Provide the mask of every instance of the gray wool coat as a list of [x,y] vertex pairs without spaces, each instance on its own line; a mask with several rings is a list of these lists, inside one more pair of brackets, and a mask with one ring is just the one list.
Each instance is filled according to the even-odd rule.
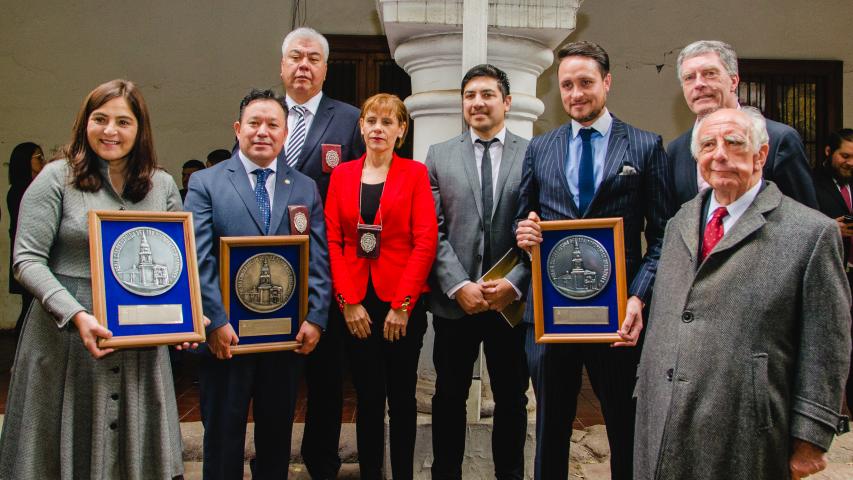
[[[180,196],[172,177],[158,169],[152,178],[153,188],[141,202],[134,203],[121,199],[108,184],[95,193],[83,192],[70,185],[68,162],[61,160],[48,163],[25,193],[22,203],[14,252],[14,273],[19,282],[36,297],[23,325],[13,369],[0,445],[0,479],[169,479],[183,473],[181,438],[167,347],[117,351],[96,361],[84,347],[71,318],[81,310],[91,311],[92,302],[88,239],[87,212],[92,209],[118,209],[158,211],[180,210]],[[107,179],[105,163],[101,167]]]
[[788,460],[793,437],[828,448],[843,419],[838,414],[850,356],[850,291],[841,261],[842,241],[835,222],[781,194],[775,184],[768,183],[703,264],[697,267],[702,204],[710,191],[685,204],[667,225],[635,393],[637,400],[634,469],[634,479],[722,479],[780,480],[789,478]]

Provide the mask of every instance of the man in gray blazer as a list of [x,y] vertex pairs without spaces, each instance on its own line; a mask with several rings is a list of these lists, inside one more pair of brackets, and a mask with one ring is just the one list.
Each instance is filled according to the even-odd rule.
[[461,479],[466,427],[466,405],[474,362],[483,343],[495,404],[492,449],[496,479],[524,479],[524,449],[527,421],[526,411],[528,378],[524,349],[524,328],[511,326],[498,312],[527,291],[530,270],[520,262],[503,279],[481,283],[477,280],[509,251],[517,249],[511,229],[517,209],[522,160],[528,142],[508,131],[505,126],[505,116],[511,106],[510,86],[506,73],[488,63],[471,68],[463,78],[461,87],[463,115],[470,128],[457,137],[430,147],[426,160],[438,217],[439,235],[437,254],[430,278],[430,305],[435,333],[433,357],[437,375],[435,395],[432,400],[434,462],[432,468],[432,479]]
[[[677,72],[687,106],[697,115],[697,120],[721,108],[738,108],[738,87],[739,81],[737,56],[732,46],[720,41],[701,40],[690,44],[681,51],[677,60]],[[769,134],[769,150],[763,173],[765,179],[773,181],[783,193],[805,205],[817,209],[818,205],[802,140],[796,130],[787,125],[767,119],[767,130]],[[681,205],[696,196],[699,191],[707,188],[707,184],[697,172],[697,164],[690,151],[692,128],[667,145],[667,154],[672,165],[674,186],[677,205]]]
[[847,419],[838,413],[850,358],[850,292],[843,267],[841,238],[835,221],[782,195],[774,183],[761,179],[768,150],[768,136],[761,113],[748,106],[740,110],[722,109],[700,120],[690,142],[702,176],[710,185],[710,190],[688,202],[668,224],[660,260],[647,337],[638,371],[635,449],[635,479],[798,479],[822,470],[834,435],[847,430]]
[[[205,480],[243,478],[246,422],[250,399],[253,403],[256,457],[251,464],[254,478],[286,478],[290,453],[291,429],[296,399],[300,358],[297,354],[308,354],[314,349],[326,324],[331,296],[331,283],[323,209],[316,183],[276,158],[287,134],[284,102],[270,91],[253,91],[241,101],[239,121],[234,126],[240,148],[230,159],[191,175],[184,208],[193,213],[204,314],[212,321],[207,328],[207,344],[209,351],[202,354],[200,373],[200,403],[204,428],[204,476]],[[309,233],[308,310],[306,320],[300,326],[295,340],[303,344],[297,351],[268,352],[233,356],[230,350],[240,340],[224,311],[220,289],[219,244],[220,237],[276,235],[291,235],[288,205],[305,205],[309,212]]]

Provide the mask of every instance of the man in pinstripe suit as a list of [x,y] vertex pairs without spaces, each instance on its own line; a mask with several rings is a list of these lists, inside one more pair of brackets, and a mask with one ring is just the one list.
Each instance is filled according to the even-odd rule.
[[[608,55],[600,46],[587,42],[575,42],[562,47],[557,54],[560,60],[558,75],[563,106],[571,118],[570,122],[532,140],[527,150],[523,166],[516,237],[519,247],[528,248],[542,241],[538,220],[622,217],[624,222],[626,267],[629,295],[625,320],[619,334],[623,340],[612,345],[594,344],[535,344],[532,320],[532,302],[528,302],[525,320],[527,324],[526,353],[537,402],[535,479],[567,479],[570,441],[583,369],[586,365],[592,386],[601,403],[611,449],[612,479],[631,479],[634,418],[632,394],[639,355],[637,345],[643,325],[642,310],[650,298],[666,222],[675,211],[671,190],[670,171],[660,136],[632,127],[611,115],[605,105],[611,81]],[[645,257],[641,251],[641,233],[645,229],[648,247]]]

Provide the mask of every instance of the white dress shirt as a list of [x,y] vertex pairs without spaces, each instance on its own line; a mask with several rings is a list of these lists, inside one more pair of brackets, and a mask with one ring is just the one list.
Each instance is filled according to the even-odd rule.
[[[316,116],[323,93],[322,90],[302,105],[306,109],[305,116],[306,138],[314,119]],[[295,128],[299,115],[292,107],[300,105],[287,94],[285,98],[288,109],[288,115],[287,122],[288,132],[292,132]],[[287,141],[284,147],[284,151],[287,152],[289,147],[292,136],[288,135]]]
[[277,163],[275,160],[267,167],[262,167],[256,164],[244,155],[242,151],[238,151],[239,157],[247,174],[253,192],[256,186],[257,175],[251,172],[259,168],[268,168],[272,170],[272,172],[267,178],[265,184],[268,193],[270,204],[270,209],[272,212],[274,198]]
[[[730,230],[753,202],[760,190],[763,183],[762,179],[735,201],[726,206],[728,214],[722,219],[723,223],[723,238]],[[716,209],[721,206],[712,192],[710,196],[708,212],[705,221],[706,227]]]

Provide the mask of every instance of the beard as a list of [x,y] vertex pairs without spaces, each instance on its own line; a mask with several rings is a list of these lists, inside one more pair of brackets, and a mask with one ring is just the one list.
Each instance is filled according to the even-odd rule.
[[590,111],[590,113],[582,117],[571,117],[576,121],[581,124],[592,121],[598,118],[603,110],[603,108],[598,108],[600,109]]

